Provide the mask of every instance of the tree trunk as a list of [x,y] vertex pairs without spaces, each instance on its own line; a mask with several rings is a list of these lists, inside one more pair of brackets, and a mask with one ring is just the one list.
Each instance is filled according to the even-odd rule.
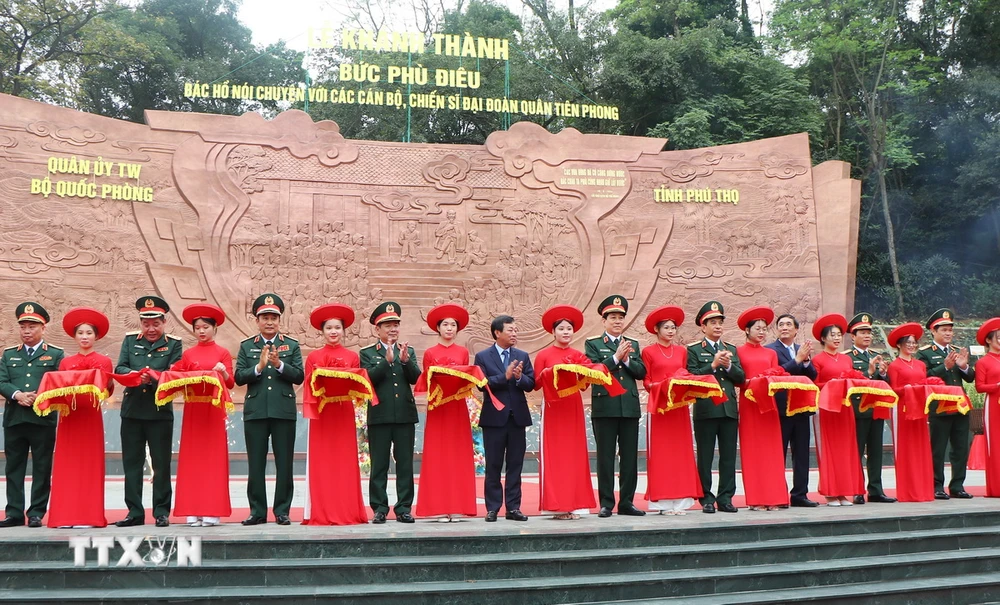
[[872,160],[876,168],[883,215],[886,227],[887,240],[890,269],[897,300],[897,317],[903,317],[904,309],[904,302],[898,265],[896,254],[894,232],[888,200],[885,173],[885,160],[873,152]]
[[569,0],[568,5],[568,20],[570,29],[575,32],[577,29],[575,18],[575,13],[574,0]]

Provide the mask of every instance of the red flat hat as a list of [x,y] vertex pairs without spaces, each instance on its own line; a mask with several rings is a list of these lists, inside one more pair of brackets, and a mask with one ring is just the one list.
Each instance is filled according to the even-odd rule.
[[220,307],[206,303],[194,303],[185,307],[182,312],[182,316],[186,323],[193,325],[194,321],[198,319],[211,319],[215,321],[217,327],[224,324],[226,317],[224,312]]
[[812,333],[816,340],[821,340],[821,333],[824,328],[828,326],[836,326],[840,328],[842,333],[846,333],[847,321],[843,315],[834,313],[823,316],[816,320],[813,326]]
[[579,331],[583,325],[584,320],[582,311],[570,305],[556,305],[545,311],[542,317],[542,326],[548,333],[553,333],[555,323],[564,320],[568,320],[573,326],[575,331]]
[[645,321],[645,326],[648,332],[656,335],[656,326],[661,322],[670,320],[674,322],[675,326],[679,327],[684,321],[685,315],[682,309],[676,306],[665,306],[656,309],[649,314]]
[[437,332],[440,322],[446,319],[454,319],[458,324],[458,329],[462,330],[469,324],[469,314],[467,310],[458,304],[446,303],[433,308],[427,313],[426,322],[429,328]]
[[346,305],[335,303],[318,306],[310,315],[310,322],[312,326],[318,330],[322,330],[325,322],[331,319],[340,319],[343,323],[343,328],[346,329],[354,323],[355,319],[355,313],[353,309]]
[[88,324],[94,326],[98,340],[107,335],[109,328],[109,319],[102,313],[96,309],[85,307],[78,307],[68,310],[63,319],[63,329],[69,336],[74,337],[76,328],[82,324]]
[[764,306],[758,306],[746,310],[738,316],[737,323],[739,329],[746,330],[748,325],[757,320],[764,320],[767,325],[771,324],[775,315],[774,311],[768,307]]
[[891,347],[896,348],[900,340],[910,335],[914,336],[915,340],[919,341],[923,334],[923,327],[918,323],[910,322],[901,325],[891,331],[887,338],[887,344]]
[[996,317],[988,320],[981,326],[977,332],[977,342],[986,347],[986,338],[989,333],[995,330],[1000,330],[1000,317]]

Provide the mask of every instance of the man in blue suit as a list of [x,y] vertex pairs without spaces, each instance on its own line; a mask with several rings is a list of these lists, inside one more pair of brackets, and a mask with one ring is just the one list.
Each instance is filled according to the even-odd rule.
[[[488,401],[484,402],[480,418],[483,435],[486,462],[484,495],[487,511],[486,522],[495,522],[501,505],[505,503],[505,519],[517,521],[527,521],[528,517],[520,511],[521,497],[521,474],[526,447],[526,427],[532,424],[525,393],[533,390],[535,382],[533,369],[527,352],[514,348],[517,341],[517,328],[513,317],[501,314],[492,321],[490,329],[496,345],[476,353],[475,364],[481,368],[488,379],[488,387],[496,399],[504,405],[499,411]],[[501,485],[500,474],[506,460],[506,481]]]
[[[787,394],[783,392],[774,396],[781,421],[784,453],[786,458],[790,444],[792,449],[793,485],[790,495],[790,505],[798,507],[816,507],[818,503],[808,499],[808,485],[810,462],[810,413],[800,413],[787,417]],[[795,317],[789,314],[784,314],[779,317],[776,323],[779,339],[765,346],[776,351],[779,363],[790,375],[803,375],[815,381],[817,373],[810,361],[812,342],[807,340],[805,345],[798,345],[794,343],[800,325]]]

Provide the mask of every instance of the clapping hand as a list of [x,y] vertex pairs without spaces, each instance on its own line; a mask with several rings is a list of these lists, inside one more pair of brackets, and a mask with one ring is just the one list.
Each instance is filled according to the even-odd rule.
[[268,362],[271,348],[271,345],[265,344],[261,351],[260,357],[257,366],[257,374],[262,373],[266,367]]
[[410,358],[408,343],[408,341],[405,341],[400,344],[400,359],[401,363],[405,364],[409,362]]

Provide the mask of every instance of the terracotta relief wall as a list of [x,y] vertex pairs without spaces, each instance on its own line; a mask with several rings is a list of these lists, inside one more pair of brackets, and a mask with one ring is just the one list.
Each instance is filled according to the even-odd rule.
[[[706,299],[720,299],[731,318],[750,305],[768,304],[809,324],[822,312],[851,313],[860,191],[845,164],[830,162],[812,169],[806,134],[707,149],[664,152],[661,139],[582,134],[570,128],[554,135],[531,123],[515,123],[509,131],[492,133],[483,146],[429,145],[346,140],[332,121],[314,123],[306,113],[288,110],[269,122],[254,113],[239,117],[149,111],[142,126],[0,95],[0,343],[19,343],[13,311],[20,300],[38,299],[58,322],[71,306],[91,305],[111,315],[114,329],[99,349],[115,358],[123,334],[139,326],[133,303],[138,295],[157,292],[174,308],[169,331],[195,342],[179,313],[187,303],[206,300],[223,307],[231,321],[219,331],[219,343],[235,351],[238,341],[255,332],[249,304],[262,291],[276,291],[289,304],[283,330],[300,339],[306,351],[322,344],[320,335],[307,324],[310,310],[331,299],[354,306],[361,318],[349,331],[347,344],[364,346],[374,341],[366,316],[381,299],[397,300],[404,308],[403,334],[420,351],[435,341],[421,318],[431,306],[452,299],[466,306],[474,318],[463,336],[472,351],[490,344],[489,320],[505,312],[518,319],[521,347],[533,353],[551,342],[538,323],[542,310],[557,302],[584,307],[588,324],[579,338],[600,332],[596,303],[613,292],[630,298],[629,333],[650,342],[641,324],[650,309],[676,303],[692,315]],[[46,334],[52,342],[73,348],[57,323]],[[681,329],[681,339],[697,337],[691,319]],[[743,342],[734,325],[726,339]]]

